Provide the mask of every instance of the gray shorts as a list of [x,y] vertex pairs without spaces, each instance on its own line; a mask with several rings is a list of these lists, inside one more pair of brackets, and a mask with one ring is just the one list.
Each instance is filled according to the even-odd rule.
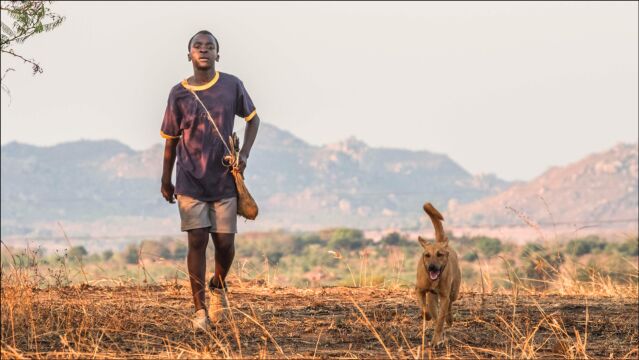
[[177,199],[181,222],[181,230],[185,231],[202,228],[210,227],[210,232],[215,233],[237,233],[237,197],[223,199],[213,202],[205,202],[183,195],[178,195]]

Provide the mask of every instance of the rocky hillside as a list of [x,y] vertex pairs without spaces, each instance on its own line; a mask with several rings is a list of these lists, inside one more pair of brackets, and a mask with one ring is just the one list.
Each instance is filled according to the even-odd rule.
[[466,204],[450,203],[447,211],[450,222],[454,224],[479,224],[494,225],[520,222],[513,209],[537,223],[548,224],[558,223],[562,224],[585,223],[600,224],[627,223],[638,217],[638,151],[637,144],[620,144],[607,151],[594,154],[567,166],[551,168],[543,174],[530,182],[516,185],[498,194]]
[[[247,168],[247,184],[260,206],[260,218],[250,226],[252,230],[280,228],[295,229],[315,229],[337,226],[348,226],[367,229],[402,228],[406,230],[423,228],[427,221],[420,208],[427,199],[444,212],[448,226],[493,226],[521,223],[514,210],[539,223],[605,222],[636,219],[638,214],[637,144],[617,146],[603,153],[594,154],[571,165],[552,168],[529,183],[509,183],[491,175],[474,176],[445,155],[428,152],[397,149],[373,148],[354,138],[333,144],[313,146],[287,132],[263,123]],[[161,143],[142,151],[135,151],[116,141],[81,141],[48,147],[39,147],[16,143],[2,145],[2,213],[2,235],[33,235],[38,227],[58,221],[77,224],[87,235],[99,231],[109,234],[115,227],[122,233],[140,229],[144,221],[149,233],[176,232],[177,209],[163,200],[159,192],[163,147]]]
[[[247,184],[261,207],[260,223],[265,227],[286,227],[315,228],[340,225],[367,228],[382,228],[387,226],[418,227],[422,203],[427,199],[445,209],[447,202],[465,203],[498,193],[508,187],[508,183],[491,175],[473,176],[445,155],[428,152],[396,149],[372,148],[354,138],[320,147],[311,145],[287,132],[263,123],[247,169]],[[27,234],[31,232],[31,224],[61,220],[72,221],[96,221],[109,217],[175,218],[176,208],[166,205],[159,192],[163,145],[159,144],[143,151],[135,151],[117,141],[79,141],[50,147],[38,147],[13,142],[2,147],[2,234]]]

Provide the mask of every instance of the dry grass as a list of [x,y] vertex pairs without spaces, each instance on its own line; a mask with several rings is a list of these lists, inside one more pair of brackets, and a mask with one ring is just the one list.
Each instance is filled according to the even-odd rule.
[[542,290],[523,287],[513,274],[506,274],[513,285],[508,289],[495,289],[489,276],[485,274],[485,284],[463,288],[462,297],[454,306],[455,324],[446,331],[447,343],[442,349],[431,349],[428,342],[432,334],[432,324],[421,322],[413,290],[395,286],[387,287],[280,288],[232,278],[229,296],[232,318],[207,333],[194,333],[188,326],[192,308],[190,290],[187,283],[179,281],[162,285],[141,285],[138,281],[125,286],[99,286],[84,284],[39,289],[36,285],[39,274],[36,266],[29,268],[12,268],[3,272],[1,294],[2,358],[256,358],[428,358],[587,358],[592,357],[637,358],[638,329],[636,273],[625,283],[615,283],[594,273],[590,282],[577,282],[567,271]]

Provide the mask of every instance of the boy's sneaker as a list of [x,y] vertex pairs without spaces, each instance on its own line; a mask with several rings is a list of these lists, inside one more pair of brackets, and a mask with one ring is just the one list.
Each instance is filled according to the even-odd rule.
[[192,319],[191,319],[194,330],[201,330],[205,331],[209,330],[210,326],[210,322],[206,309],[199,309],[201,310],[196,311]]
[[228,305],[225,292],[223,289],[213,288],[209,288],[211,296],[210,295],[209,317],[212,322],[216,323],[226,317],[228,309]]
[[226,299],[225,293],[223,289],[212,289],[209,309],[209,317],[212,322],[216,323],[226,317],[226,313],[228,310],[228,305]]

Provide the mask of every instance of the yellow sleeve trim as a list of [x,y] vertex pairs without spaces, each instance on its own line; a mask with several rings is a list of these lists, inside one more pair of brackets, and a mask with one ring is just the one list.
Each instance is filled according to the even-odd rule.
[[164,132],[160,130],[160,133],[161,137],[165,138],[166,139],[177,139],[181,137],[179,136],[173,136],[165,134]]
[[245,121],[248,122],[252,120],[257,114],[256,115],[256,110],[255,110],[249,114],[249,115],[245,117]]
[[189,90],[198,91],[205,90],[213,86],[219,79],[219,73],[217,70],[215,74],[211,81],[205,84],[197,86],[192,85],[188,84],[187,78],[186,80],[185,78],[181,83],[181,85],[185,88]]

